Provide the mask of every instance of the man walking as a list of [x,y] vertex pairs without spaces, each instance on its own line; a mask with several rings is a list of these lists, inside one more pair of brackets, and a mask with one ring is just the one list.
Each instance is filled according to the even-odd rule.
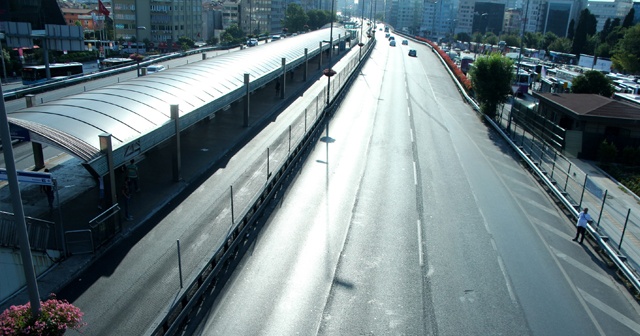
[[[54,190],[52,186],[48,185],[42,185],[41,188],[41,192],[45,193],[48,203],[50,211],[51,210],[53,210],[54,196]],[[50,173],[49,169],[45,169],[44,172],[46,173]]]
[[130,186],[130,190],[133,191],[140,192],[138,174],[138,168],[136,164],[134,159],[131,159],[129,165],[127,165],[127,177],[129,180]]
[[575,238],[572,240],[578,242],[578,237],[581,236],[581,238],[578,244],[582,244],[583,242],[586,230],[587,224],[592,222],[593,221],[592,217],[588,214],[588,208],[584,208],[583,211],[579,213],[577,224],[577,232]]
[[125,218],[128,222],[129,221],[133,220],[133,218],[130,214],[130,202],[131,196],[129,188],[129,183],[128,179],[126,179],[122,187],[121,192],[121,203],[124,213]]

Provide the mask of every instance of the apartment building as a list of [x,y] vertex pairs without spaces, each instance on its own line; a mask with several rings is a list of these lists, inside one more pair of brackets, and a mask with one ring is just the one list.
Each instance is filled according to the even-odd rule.
[[117,39],[131,40],[135,39],[141,41],[148,39],[154,43],[168,43],[177,41],[181,37],[186,37],[195,41],[202,40],[202,2],[197,0],[185,0],[178,2],[167,0],[114,0],[112,6],[112,14]]
[[616,18],[623,20],[633,6],[633,0],[588,0],[586,6],[589,10],[597,19],[597,32],[602,30],[607,19],[611,19],[612,20]]

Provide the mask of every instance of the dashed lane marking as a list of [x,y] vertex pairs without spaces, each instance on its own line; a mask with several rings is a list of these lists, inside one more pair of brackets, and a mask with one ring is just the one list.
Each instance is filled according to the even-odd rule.
[[617,321],[626,326],[637,334],[640,334],[640,325],[631,319],[625,316],[616,310],[597,299],[579,288],[578,289],[580,293],[586,301]]
[[617,289],[617,287],[613,284],[613,280],[608,276],[601,274],[584,264],[553,248],[551,248],[558,258],[559,258],[583,272],[593,278],[597,280],[603,284],[608,286],[613,289]]

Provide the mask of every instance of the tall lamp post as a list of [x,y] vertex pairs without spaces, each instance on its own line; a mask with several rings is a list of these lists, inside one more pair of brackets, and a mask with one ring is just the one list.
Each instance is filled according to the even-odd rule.
[[[521,38],[520,45],[518,58],[518,62],[516,70],[516,80],[518,76],[520,71],[520,69],[521,61],[524,38],[524,32],[526,28],[528,11],[529,1],[527,0],[524,17],[522,21],[523,21],[522,29],[520,33],[520,40]],[[507,131],[510,132],[510,128],[512,120],[512,114],[513,106],[512,108],[509,112],[509,118],[507,124]]]
[[323,73],[328,79],[327,94],[327,98],[326,105],[329,106],[330,100],[330,79],[336,72],[332,68],[333,41],[333,32],[334,10],[334,6],[335,0],[331,0],[331,12],[330,17],[331,21],[330,30],[330,34],[329,43],[330,47],[329,51],[328,68],[323,71]]
[[140,47],[139,31],[142,30],[146,30],[146,27],[142,26],[137,26],[136,29],[136,53],[137,71],[137,75],[140,76],[140,62],[142,58],[140,54],[140,50],[139,45]]

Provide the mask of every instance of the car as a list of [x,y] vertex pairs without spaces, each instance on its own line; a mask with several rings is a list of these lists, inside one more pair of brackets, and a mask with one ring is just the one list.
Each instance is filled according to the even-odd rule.
[[272,41],[278,40],[282,37],[279,35],[272,35],[271,38]]
[[408,55],[412,57],[417,57],[417,51],[413,49],[409,50],[409,51]]
[[408,45],[408,39],[407,41],[406,39],[402,41],[402,45]]
[[258,40],[255,38],[251,38],[247,40],[246,44],[249,48],[250,47],[258,45]]
[[385,38],[389,38],[390,36],[389,32],[388,34],[387,32],[385,35]]
[[163,65],[159,65],[159,64],[157,65],[153,65],[147,66],[147,74],[150,74],[166,70],[166,67]]
[[395,47],[396,45],[396,41],[395,40],[391,40],[389,44],[390,46]]
[[395,37],[393,36],[389,36],[389,40],[392,41],[390,40],[395,40]]

